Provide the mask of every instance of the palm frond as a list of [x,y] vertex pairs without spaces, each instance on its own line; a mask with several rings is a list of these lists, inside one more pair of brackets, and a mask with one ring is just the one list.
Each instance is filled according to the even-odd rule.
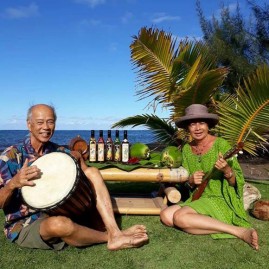
[[245,142],[244,149],[252,155],[256,155],[256,150],[261,147],[264,147],[265,143],[268,143],[264,135],[269,131],[268,123],[269,121],[269,66],[263,65],[258,67],[255,74],[249,76],[244,82],[244,88],[240,86],[237,90],[236,95],[232,95],[228,97],[221,102],[218,103],[220,118],[219,130],[222,136],[228,140],[231,144],[243,141]]
[[141,99],[149,97],[153,95],[158,95],[160,96],[154,99],[157,100],[162,97],[162,93],[170,90],[171,84],[170,78],[172,67],[172,61],[174,57],[174,53],[176,40],[172,38],[172,34],[168,34],[163,31],[155,30],[151,28],[150,29],[142,28],[139,33],[139,35],[134,37],[134,42],[130,45],[131,51],[131,57],[134,65],[137,69],[138,77],[138,85],[143,88],[136,93],[141,97]]
[[172,119],[175,120],[183,115],[186,107],[194,103],[206,104],[210,99],[210,98],[218,88],[223,82],[228,73],[228,68],[217,68],[219,69],[210,70],[202,74],[196,78],[196,80],[190,88],[181,91],[179,95],[174,100],[171,104]]
[[130,117],[128,117],[119,121],[112,125],[112,128],[123,127],[130,126],[135,127],[143,125],[153,132],[154,138],[156,141],[160,141],[165,145],[178,145],[180,141],[177,141],[177,128],[172,125],[172,123],[167,121],[167,120],[159,118],[158,116],[151,114],[141,114],[143,115],[138,115]]

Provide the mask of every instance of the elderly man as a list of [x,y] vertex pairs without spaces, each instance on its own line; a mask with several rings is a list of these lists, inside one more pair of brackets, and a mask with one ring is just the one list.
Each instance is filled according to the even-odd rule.
[[4,211],[6,217],[5,230],[6,237],[10,240],[23,247],[45,249],[55,249],[59,250],[68,245],[77,247],[88,246],[99,243],[107,243],[108,250],[117,250],[125,248],[139,247],[147,243],[148,239],[146,229],[144,225],[135,225],[121,232],[115,220],[109,194],[99,171],[95,168],[86,166],[81,155],[77,152],[70,152],[77,159],[80,166],[90,183],[92,187],[96,208],[105,226],[106,231],[102,231],[79,224],[67,216],[50,216],[41,212],[32,212],[22,199],[21,190],[22,186],[32,186],[35,184],[33,179],[37,179],[42,175],[40,170],[36,165],[28,166],[38,158],[48,153],[58,151],[69,151],[49,141],[55,131],[56,115],[54,108],[51,106],[43,104],[38,104],[29,108],[27,116],[27,125],[30,133],[21,144],[15,145],[8,148],[4,151],[0,157],[0,206]]

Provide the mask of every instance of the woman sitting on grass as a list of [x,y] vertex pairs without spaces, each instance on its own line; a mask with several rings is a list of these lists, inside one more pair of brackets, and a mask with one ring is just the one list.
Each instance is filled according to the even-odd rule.
[[[209,134],[209,129],[215,126],[218,122],[218,115],[209,113],[206,106],[198,104],[193,104],[186,108],[186,115],[179,119],[176,123],[179,128],[185,128],[189,131],[192,141],[183,147],[183,165],[189,172],[190,176],[187,183],[191,194],[189,199],[181,205],[174,205],[167,208],[162,211],[160,216],[163,223],[168,226],[179,228],[187,233],[200,235],[211,234],[213,238],[232,238],[236,237],[248,243],[253,249],[258,250],[258,236],[257,231],[250,227],[243,204],[243,192],[244,180],[242,172],[236,157],[225,160],[222,155],[231,148],[227,141],[222,138]],[[200,198],[194,201],[192,198],[193,191],[202,183],[203,178],[207,172],[211,171],[213,167],[215,168],[205,189]]]

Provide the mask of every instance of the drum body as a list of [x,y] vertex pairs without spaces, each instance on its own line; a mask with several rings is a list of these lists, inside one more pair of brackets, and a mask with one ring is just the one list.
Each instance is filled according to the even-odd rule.
[[69,149],[72,151],[76,151],[80,152],[84,160],[87,160],[89,155],[88,149],[88,145],[87,142],[78,135],[72,139],[71,140],[69,144]]
[[257,218],[261,220],[269,221],[269,200],[258,200],[253,204],[253,208],[251,213]]
[[21,188],[23,200],[30,208],[46,212],[50,215],[62,215],[70,217],[76,217],[81,215],[90,209],[93,201],[92,196],[92,192],[90,184],[81,170],[76,160],[72,157],[65,153],[57,152],[44,155],[31,164],[37,166],[41,170],[42,176],[34,181],[36,186],[25,186]]

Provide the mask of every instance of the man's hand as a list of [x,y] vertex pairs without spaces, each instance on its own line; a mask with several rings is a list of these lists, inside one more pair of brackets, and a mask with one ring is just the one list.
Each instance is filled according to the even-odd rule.
[[70,153],[78,162],[80,166],[83,171],[87,168],[87,166],[80,152],[76,151],[71,151]]
[[29,161],[30,160],[26,159],[22,167],[15,176],[11,179],[10,184],[15,188],[20,188],[24,186],[35,186],[35,184],[33,180],[36,179],[40,178],[41,174],[41,170],[35,165],[31,166],[28,166]]

